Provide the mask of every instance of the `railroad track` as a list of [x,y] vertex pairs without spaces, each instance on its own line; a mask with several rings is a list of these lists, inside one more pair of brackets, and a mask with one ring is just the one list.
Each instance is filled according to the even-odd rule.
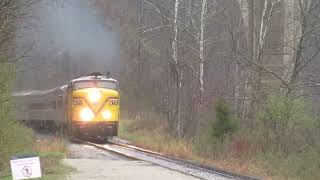
[[188,161],[171,157],[155,152],[144,149],[124,143],[118,140],[112,140],[106,144],[92,143],[94,142],[82,141],[81,143],[96,147],[97,148],[117,154],[121,156],[125,156],[127,158],[137,160],[141,160],[149,162],[166,168],[184,173],[198,178],[205,179],[236,179],[253,180],[257,180],[261,178],[259,178],[250,176],[242,175],[228,171],[217,168],[215,168],[198,164]]

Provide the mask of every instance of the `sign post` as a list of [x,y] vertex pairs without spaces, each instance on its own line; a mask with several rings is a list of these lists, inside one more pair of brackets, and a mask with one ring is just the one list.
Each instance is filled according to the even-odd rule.
[[41,173],[40,160],[38,156],[18,156],[16,157],[12,157],[10,162],[13,180],[37,178],[41,177]]

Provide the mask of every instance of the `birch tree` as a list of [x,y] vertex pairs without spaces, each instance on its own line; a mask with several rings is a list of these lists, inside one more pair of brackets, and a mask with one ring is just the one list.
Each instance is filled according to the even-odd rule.
[[178,137],[180,137],[182,133],[181,130],[181,107],[182,103],[181,98],[182,88],[183,72],[180,71],[180,69],[178,59],[178,49],[177,45],[178,39],[178,20],[179,4],[179,0],[175,0],[174,11],[173,30],[173,35],[174,37],[172,43],[172,58],[174,62],[174,65],[177,78],[176,79],[177,87],[176,92],[177,90],[176,97],[176,113],[175,111],[176,117],[175,116],[176,125],[176,132]]
[[[246,1],[248,16],[246,19],[248,32],[247,39],[248,46],[247,53],[242,52],[236,41],[232,41],[232,48],[235,54],[235,59],[239,65],[246,74],[247,79],[244,86],[243,100],[249,102],[245,109],[250,112],[246,116],[253,119],[254,114],[259,111],[267,94],[265,90],[262,86],[266,86],[268,84],[277,90],[277,85],[272,85],[272,82],[280,82],[278,88],[282,88],[284,93],[293,95],[297,93],[301,87],[299,81],[302,77],[301,74],[311,62],[317,58],[319,53],[319,48],[315,46],[315,42],[311,40],[318,32],[318,17],[314,13],[319,6],[319,2],[315,0],[303,1],[290,1],[274,0],[270,1],[267,0],[263,1]],[[277,36],[273,34],[275,21],[283,17],[286,21],[283,29],[277,31],[284,31],[284,36]],[[269,60],[269,56],[275,56],[274,61],[278,64],[270,64]],[[274,80],[266,79],[265,74],[271,75]],[[262,7],[261,14],[256,11],[257,7]],[[281,11],[280,7],[286,4],[285,11]]]
[[204,54],[204,33],[206,21],[207,2],[206,0],[202,0],[201,16],[200,35],[200,40],[199,44],[200,48],[199,47],[200,52],[200,56],[199,71],[200,90],[200,101],[202,101],[202,98],[204,90],[204,76],[203,78],[204,72],[204,63],[205,59]]
[[[247,79],[244,83],[244,88],[243,97],[244,101],[249,101],[246,108],[243,108],[244,111],[249,111],[249,113],[243,116],[250,116],[250,118],[253,118],[254,114],[259,111],[263,95],[261,88],[263,79],[263,73],[267,72],[272,74],[279,78],[280,76],[273,71],[267,68],[268,65],[265,57],[266,45],[270,40],[266,38],[271,24],[271,19],[275,13],[274,8],[281,2],[277,0],[267,1],[269,0],[261,1],[251,1],[247,0],[245,4],[247,15],[246,19],[248,31],[247,35],[247,39],[248,45],[247,54],[245,54],[239,50],[239,44],[235,41],[232,42],[232,48],[235,54],[235,59],[245,72],[246,70],[246,77]],[[259,7],[262,7],[260,15],[259,11]],[[243,4],[242,0],[240,4]]]
[[[206,44],[210,44],[212,40],[216,38],[205,34],[207,29],[208,1],[206,0],[200,1],[194,1],[190,0],[186,1],[174,1],[172,9],[165,3],[160,1],[155,2],[147,0],[145,0],[146,4],[152,8],[163,20],[163,24],[145,29],[144,32],[150,34],[153,32],[170,27],[174,30],[172,34],[167,34],[171,40],[171,52],[172,62],[168,62],[170,66],[170,77],[167,78],[174,80],[175,88],[170,87],[170,82],[168,85],[169,90],[168,103],[168,120],[169,124],[173,125],[177,136],[182,136],[187,127],[195,127],[199,120],[198,114],[201,109],[201,107],[204,92],[205,50]],[[214,11],[216,7],[215,4],[216,1],[211,1],[211,20],[213,20],[215,15]],[[187,56],[183,53],[179,56],[179,52],[188,52],[191,56]],[[186,88],[183,87],[184,81]],[[187,88],[189,86],[193,88]],[[172,106],[169,104],[175,104]]]

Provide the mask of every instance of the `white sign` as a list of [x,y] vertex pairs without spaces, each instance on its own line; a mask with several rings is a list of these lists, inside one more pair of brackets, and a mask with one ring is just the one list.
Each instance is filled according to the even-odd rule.
[[41,177],[41,173],[40,162],[39,157],[31,157],[27,158],[15,159],[10,161],[12,174],[13,179],[16,180],[24,179],[37,178]]

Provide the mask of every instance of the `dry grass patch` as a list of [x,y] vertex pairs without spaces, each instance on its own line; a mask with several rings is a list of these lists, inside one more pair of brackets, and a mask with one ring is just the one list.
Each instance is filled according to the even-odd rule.
[[[69,167],[67,167],[62,164],[62,160],[65,156],[68,151],[67,150],[66,143],[64,139],[59,137],[55,137],[49,136],[42,139],[38,140],[33,143],[34,144],[33,148],[33,152],[37,152],[40,158],[41,163],[40,161],[42,172],[42,178],[38,178],[41,180],[48,180],[65,179],[66,177],[65,175],[69,173],[69,172],[73,170]],[[0,176],[0,180],[7,180],[12,179],[11,175],[10,168],[7,163],[5,171],[3,171],[4,176]]]
[[65,140],[61,137],[51,137],[51,136],[45,139],[37,140],[35,149],[40,153],[45,153],[56,152],[67,153],[67,149]]
[[66,141],[61,137],[55,137],[49,136],[44,139],[37,140],[35,147],[36,151],[39,153],[42,167],[42,171],[44,175],[45,179],[64,179],[64,175],[68,173],[72,170],[72,168],[64,166],[61,161],[65,157],[68,152],[67,150]]
[[243,174],[253,174],[268,179],[268,174],[264,167],[264,165],[249,159],[250,160],[245,160],[245,158],[240,159],[236,158],[231,155],[227,157],[225,154],[221,155],[217,151],[223,151],[211,149],[209,145],[204,145],[200,146],[196,144],[190,140],[186,139],[180,139],[172,138],[166,129],[166,126],[160,123],[155,124],[147,126],[142,126],[143,121],[127,120],[122,120],[120,124],[120,131],[119,136],[126,139],[130,140],[135,145],[139,147],[155,151],[172,157],[179,158],[192,161],[198,163]]

